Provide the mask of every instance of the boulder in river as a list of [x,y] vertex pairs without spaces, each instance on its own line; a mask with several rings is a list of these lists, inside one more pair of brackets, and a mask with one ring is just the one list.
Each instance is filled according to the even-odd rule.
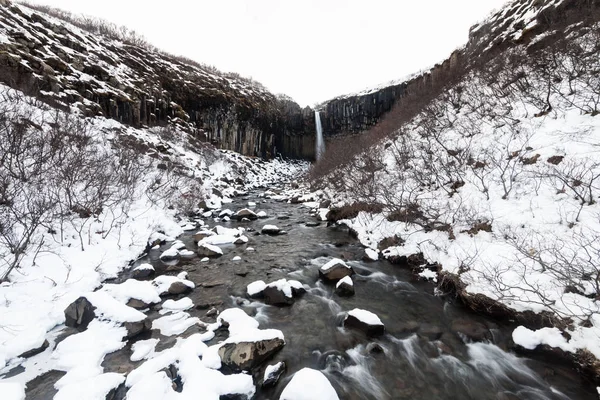
[[219,257],[223,255],[223,251],[217,246],[206,243],[199,243],[198,246],[197,252],[199,256],[204,257]]
[[344,327],[360,330],[368,336],[382,336],[385,332],[385,327],[377,315],[369,311],[356,308],[347,313],[347,315],[344,321]]
[[277,352],[282,349],[285,344],[282,333],[276,330],[260,330],[261,336],[251,340],[244,340],[233,342],[226,342],[219,348],[218,352],[222,365],[235,372],[244,370],[249,371],[257,367],[272,356]]
[[335,258],[328,262],[319,269],[319,274],[321,278],[326,281],[336,281],[345,277],[353,275],[354,273],[353,269],[340,259]]
[[168,289],[168,294],[171,295],[178,295],[187,293],[193,290],[192,289],[192,288],[183,281],[178,280],[171,283]]
[[289,293],[283,290],[284,289],[276,285],[267,285],[263,291],[264,300],[266,304],[280,306],[290,305],[294,303],[293,296],[290,289]]
[[284,389],[280,396],[279,400],[305,400],[309,399],[330,400],[340,400],[335,390],[325,375],[320,371],[308,368],[304,368],[294,374],[292,379]]
[[195,242],[199,242],[207,237],[215,235],[216,233],[212,231],[208,230],[201,230],[194,234],[193,237]]
[[250,220],[254,220],[258,219],[258,215],[251,210],[246,208],[240,210],[231,216],[239,221],[243,220],[244,218]]
[[85,330],[89,324],[95,317],[95,309],[96,309],[88,299],[82,296],[69,305],[64,311],[65,317],[65,326],[76,328],[81,331]]
[[262,234],[272,235],[276,235],[280,233],[281,229],[274,225],[264,225],[261,231]]
[[336,294],[340,296],[345,297],[353,296],[355,293],[354,284],[350,276],[347,276],[341,279],[340,279],[336,285]]

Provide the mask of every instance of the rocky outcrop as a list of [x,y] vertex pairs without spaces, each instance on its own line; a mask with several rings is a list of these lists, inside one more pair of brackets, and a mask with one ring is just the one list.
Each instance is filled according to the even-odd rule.
[[224,74],[211,67],[161,52],[142,43],[125,42],[86,31],[85,24],[74,25],[51,18],[43,12],[4,0],[0,4],[0,33],[4,39],[0,43],[0,82],[21,90],[59,108],[67,109],[73,106],[88,116],[101,115],[134,126],[160,126],[168,135],[168,124],[176,125],[186,131],[192,139],[210,142],[220,148],[233,150],[245,155],[271,157],[280,154],[291,157],[310,157],[314,146],[314,116],[311,109],[303,109],[287,97],[275,96],[258,83],[235,74]]

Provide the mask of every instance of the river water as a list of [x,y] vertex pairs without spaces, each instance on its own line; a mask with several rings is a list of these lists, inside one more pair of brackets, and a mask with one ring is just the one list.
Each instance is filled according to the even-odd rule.
[[[305,225],[316,221],[307,208],[265,198],[257,191],[226,206],[234,211],[246,207],[248,202],[256,202],[254,209],[266,211],[270,218],[249,222],[204,220],[211,226],[244,227],[250,240],[246,245],[223,246],[224,255],[205,264],[197,258],[169,267],[157,259],[168,244],[138,261],[152,263],[159,273],[176,274],[184,270],[197,287],[188,295],[196,306],[187,312],[205,322],[213,322],[216,318],[205,314],[213,307],[220,311],[239,306],[259,321],[261,329],[272,328],[283,331],[287,345],[267,364],[285,360],[288,369],[275,388],[264,389],[257,385],[256,399],[276,399],[295,372],[306,366],[321,370],[329,379],[341,399],[437,399],[441,400],[578,399],[597,399],[595,388],[586,383],[570,368],[548,360],[517,357],[511,350],[510,334],[514,326],[473,314],[447,298],[435,295],[433,283],[415,280],[409,271],[384,261],[372,262],[361,261],[365,249],[342,228]],[[271,282],[281,278],[297,279],[309,290],[289,307],[268,306],[258,300],[248,300],[245,286],[257,280]],[[334,295],[334,287],[322,283],[318,277],[318,268],[334,257],[345,259],[354,269],[355,296],[347,298]],[[358,332],[342,328],[344,311],[359,308],[375,312],[385,324],[386,334],[375,341]],[[132,342],[123,349],[106,356],[103,365],[105,372],[127,373],[141,364],[129,360]],[[140,337],[161,339],[156,351],[171,347],[178,336],[164,337],[156,330]],[[266,224],[274,224],[288,232],[284,235],[270,236],[255,234]],[[181,238],[190,250],[196,250],[191,231]],[[39,395],[27,398],[43,399],[52,397],[47,390],[38,390]],[[147,313],[151,319],[160,317],[158,304]],[[194,326],[179,336],[185,337],[202,330]],[[225,337],[219,334],[208,345],[216,343]],[[50,388],[54,379],[41,379]],[[121,390],[115,398],[123,398],[126,394]],[[242,261],[231,261],[236,256],[240,256]],[[126,272],[119,280],[129,278]],[[262,370],[256,374],[258,383]]]

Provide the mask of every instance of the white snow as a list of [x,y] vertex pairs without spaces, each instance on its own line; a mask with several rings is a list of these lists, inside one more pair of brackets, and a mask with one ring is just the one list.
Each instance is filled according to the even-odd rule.
[[262,232],[277,232],[281,230],[275,225],[270,224],[272,225],[264,225],[262,228]]
[[576,349],[567,340],[566,338],[561,335],[561,331],[557,328],[544,328],[534,331],[523,326],[519,326],[513,331],[512,336],[514,342],[519,345],[527,349],[532,350],[541,345],[546,345],[560,348],[566,351],[573,351]]
[[174,313],[158,318],[152,322],[152,329],[156,329],[160,330],[161,334],[165,336],[179,335],[186,331],[190,327],[197,324],[201,324],[200,320],[196,317],[191,317],[187,312],[174,312]]
[[105,284],[100,291],[105,292],[125,305],[131,298],[136,299],[148,304],[159,303],[161,300],[156,287],[150,281],[141,281],[133,279],[129,279],[121,284]]
[[292,298],[292,287],[286,279],[281,279],[279,280],[271,283],[266,286],[269,287],[275,288],[284,293],[285,297]]
[[178,300],[174,300],[170,299],[165,301],[162,305],[162,310],[173,311],[184,311],[189,309],[193,307],[194,305],[192,301],[189,297],[185,297]]
[[265,369],[263,380],[264,381],[271,377],[271,375],[272,375],[282,367],[283,363],[284,362],[279,362],[273,365],[268,365]]
[[378,260],[379,256],[379,252],[376,250],[370,248],[366,248],[365,251],[366,256],[371,260],[376,261]]
[[345,276],[345,277],[341,279],[337,282],[336,287],[337,288],[343,284],[346,284],[350,286],[354,286],[353,282],[350,276]]
[[383,325],[382,321],[381,321],[377,315],[369,311],[361,309],[356,308],[346,313],[350,316],[352,316],[364,323],[370,325]]
[[235,256],[232,260],[233,261],[240,261],[243,259],[239,256]]
[[179,251],[175,248],[170,248],[162,253],[160,256],[161,259],[170,258],[177,258],[179,255]]
[[282,400],[339,400],[337,393],[327,378],[322,372],[308,368],[304,368],[295,373],[292,379],[284,389],[279,399]]
[[339,266],[344,267],[349,269],[352,268],[348,266],[343,260],[336,258],[334,258],[325,264],[321,267],[321,271],[326,272],[330,270],[334,267]]
[[95,313],[98,318],[104,319],[117,322],[138,322],[143,320],[146,318],[145,314],[131,307],[125,305],[114,298],[107,293],[102,291],[95,292],[91,292],[84,295],[92,304],[96,308]]
[[[219,255],[222,255],[223,253],[222,249],[215,245],[210,244],[205,242],[199,242],[198,245],[198,247],[202,247],[207,249]],[[209,239],[210,238],[206,238],[202,240]],[[217,235],[216,235],[212,237],[217,237]]]
[[159,341],[159,339],[149,339],[145,340],[140,340],[134,343],[132,347],[133,352],[130,358],[132,362],[140,361],[143,359],[149,358],[155,353],[155,348]]
[[133,269],[134,271],[138,270],[143,271],[148,270],[155,271],[155,269],[151,264],[145,263],[143,264],[141,264]]
[[247,285],[247,292],[249,296],[254,296],[262,292],[266,287],[266,285],[264,281],[260,280],[251,283]]
[[264,211],[260,211],[256,214],[257,216],[257,217],[261,218],[265,218],[267,217],[267,213]]
[[2,393],[3,399],[8,400],[25,400],[25,389],[24,385],[18,382],[4,382],[0,381],[0,393]]

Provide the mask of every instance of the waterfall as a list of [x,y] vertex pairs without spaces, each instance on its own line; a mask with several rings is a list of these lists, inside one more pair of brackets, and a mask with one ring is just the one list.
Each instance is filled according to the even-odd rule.
[[316,144],[315,153],[317,162],[325,152],[325,145],[323,137],[322,126],[320,116],[320,112],[315,110],[316,135],[317,133]]

